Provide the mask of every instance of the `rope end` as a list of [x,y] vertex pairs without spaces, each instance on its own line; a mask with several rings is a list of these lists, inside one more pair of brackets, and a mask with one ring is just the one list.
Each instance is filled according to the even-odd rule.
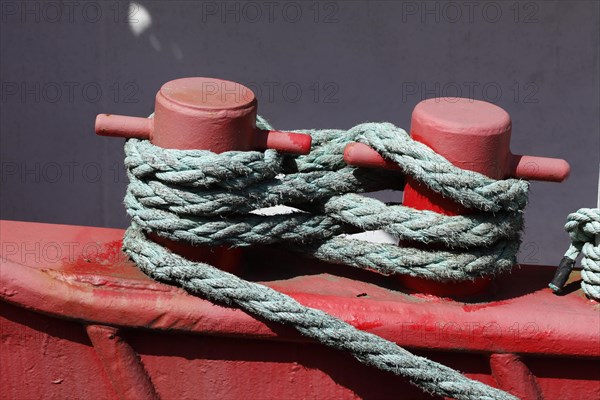
[[561,292],[565,284],[569,278],[570,274],[573,269],[575,262],[576,261],[566,256],[562,258],[562,259],[557,269],[553,279],[548,286],[552,289],[555,294]]

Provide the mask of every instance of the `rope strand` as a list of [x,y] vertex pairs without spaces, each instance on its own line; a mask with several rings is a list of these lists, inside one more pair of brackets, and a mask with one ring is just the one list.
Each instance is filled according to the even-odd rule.
[[265,286],[247,281],[203,263],[193,263],[175,254],[147,239],[140,230],[133,226],[126,231],[123,243],[125,250],[143,272],[155,279],[181,287],[192,293],[218,303],[234,305],[254,315],[258,315],[267,320],[292,326],[302,334],[332,348],[347,351],[362,363],[408,378],[412,383],[428,392],[438,395],[464,400],[515,400],[513,396],[474,380],[469,379],[458,372],[433,361],[413,354],[393,343],[377,336],[360,330],[322,311],[303,306],[292,298]]
[[[186,241],[194,244],[243,246],[281,243],[325,261],[346,264],[378,271],[385,274],[402,273],[439,280],[468,280],[505,271],[515,263],[523,221],[522,210],[527,201],[528,182],[512,179],[497,181],[474,172],[457,168],[426,146],[413,140],[402,130],[388,123],[365,123],[346,131],[336,130],[309,131],[313,137],[313,149],[307,156],[280,156],[270,150],[263,152],[228,152],[219,154],[198,150],[166,150],[137,139],[128,139],[125,148],[130,183],[125,201],[130,218],[145,232],[153,232],[168,239]],[[384,156],[397,162],[405,173],[436,191],[466,206],[484,211],[475,215],[450,217],[400,206],[387,206],[378,201],[355,195],[364,192],[400,187],[401,178],[397,172],[362,169],[347,166],[343,160],[344,144],[356,140],[365,142],[381,151]],[[352,246],[338,238],[340,234],[382,229],[402,240],[426,244],[443,244],[448,250],[423,250],[362,242]],[[248,215],[252,210],[273,205],[284,205],[310,209],[309,214],[300,212],[284,216],[264,216]]]

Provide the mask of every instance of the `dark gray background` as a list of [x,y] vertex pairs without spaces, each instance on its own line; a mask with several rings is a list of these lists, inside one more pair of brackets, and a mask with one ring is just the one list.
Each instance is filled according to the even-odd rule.
[[[567,213],[596,204],[599,156],[599,3],[595,1],[475,1],[455,2],[373,1],[337,1],[247,2],[138,1],[128,22],[128,2],[1,2],[1,197],[0,212],[3,219],[114,227],[129,225],[121,202],[127,182],[123,170],[123,139],[95,137],[93,127],[95,115],[102,112],[144,116],[152,112],[155,93],[164,82],[185,76],[211,76],[241,82],[257,90],[260,113],[281,129],[348,127],[367,121],[390,121],[408,130],[412,108],[423,98],[448,95],[488,100],[506,109],[513,118],[512,148],[515,153],[562,157],[572,164],[571,178],[564,184],[533,183],[526,216],[527,226],[520,261],[556,265],[569,241],[562,228]],[[133,33],[143,27],[143,9],[151,16],[151,24],[143,32]]]

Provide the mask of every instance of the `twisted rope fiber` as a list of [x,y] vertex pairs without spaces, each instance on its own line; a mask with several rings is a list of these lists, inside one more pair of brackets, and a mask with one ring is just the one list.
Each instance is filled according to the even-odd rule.
[[[273,151],[212,153],[208,151],[165,150],[133,138],[126,142],[126,164],[130,181],[125,201],[132,223],[124,241],[124,249],[145,273],[156,279],[177,285],[214,301],[233,305],[272,321],[292,325],[303,334],[332,347],[349,351],[360,361],[408,378],[417,386],[436,394],[462,399],[513,398],[508,394],[471,380],[448,368],[412,354],[390,342],[359,330],[323,312],[302,306],[290,298],[264,286],[245,281],[205,264],[189,262],[147,239],[144,232],[154,232],[163,237],[195,244],[245,246],[256,244],[282,243],[323,260],[391,274],[400,273],[440,280],[466,280],[507,270],[514,264],[523,222],[522,211],[527,201],[528,182],[516,180],[495,181],[479,174],[459,169],[424,145],[414,141],[402,130],[389,123],[366,123],[347,130],[312,130],[313,150],[306,156],[284,156]],[[476,215],[451,217],[397,205],[390,206],[354,193],[398,187],[399,176],[392,172],[359,169],[347,166],[343,160],[343,149],[350,140],[368,144],[399,165],[402,171],[431,189],[464,205],[484,212]],[[343,234],[381,228],[403,240],[442,245],[445,249],[428,250],[344,239]],[[279,204],[296,207],[298,211],[291,214],[266,216],[250,213],[254,209]],[[260,117],[256,124],[263,129],[271,129]]]
[[[193,244],[245,246],[281,242],[295,243],[294,248],[320,259],[378,271],[384,274],[400,273],[440,280],[466,280],[507,270],[514,264],[522,225],[522,208],[526,205],[528,184],[518,180],[496,181],[476,173],[459,169],[424,145],[414,141],[402,130],[390,124],[360,124],[348,131],[336,130],[308,131],[313,137],[313,150],[306,156],[286,157],[269,150],[262,152],[231,152],[216,154],[206,151],[185,151],[160,149],[146,141],[132,139],[126,142],[126,164],[131,183],[125,200],[130,217],[143,229],[173,240],[184,240]],[[343,162],[343,150],[348,141],[362,141],[375,147],[385,156],[397,162],[403,171],[432,189],[469,207],[489,212],[480,215],[449,217],[399,206],[386,207],[383,203],[369,199],[360,200],[354,193],[398,187],[398,173],[350,168]],[[367,229],[383,229],[401,239],[430,244],[443,243],[449,251],[434,251],[354,241],[351,246],[338,235]],[[313,212],[270,217],[248,214],[251,210],[278,204],[309,209]]]
[[155,279],[178,286],[218,303],[237,306],[246,311],[270,321],[292,326],[304,335],[331,347],[349,352],[362,363],[408,378],[414,384],[429,392],[458,399],[515,399],[511,395],[476,381],[468,379],[458,372],[422,357],[414,355],[393,343],[377,336],[360,330],[322,311],[303,306],[292,298],[265,286],[247,281],[203,263],[191,262],[146,239],[141,230],[132,225],[126,232],[123,243],[126,252],[146,274]]
[[575,212],[568,215],[565,230],[568,232],[572,242],[564,256],[575,262],[581,252],[583,256],[581,263],[583,268],[581,273],[582,279],[581,287],[588,297],[600,302],[600,244],[595,243],[596,236],[600,234],[600,209],[582,208]]

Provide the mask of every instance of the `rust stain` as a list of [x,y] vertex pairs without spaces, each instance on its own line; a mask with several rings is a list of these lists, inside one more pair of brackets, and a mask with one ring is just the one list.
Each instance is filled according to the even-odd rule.
[[148,280],[149,278],[141,272],[122,250],[122,240],[116,240],[105,243],[99,243],[92,245],[88,245],[74,257],[66,257],[62,259],[61,271],[73,274],[97,275],[117,277],[129,279],[139,279]]

